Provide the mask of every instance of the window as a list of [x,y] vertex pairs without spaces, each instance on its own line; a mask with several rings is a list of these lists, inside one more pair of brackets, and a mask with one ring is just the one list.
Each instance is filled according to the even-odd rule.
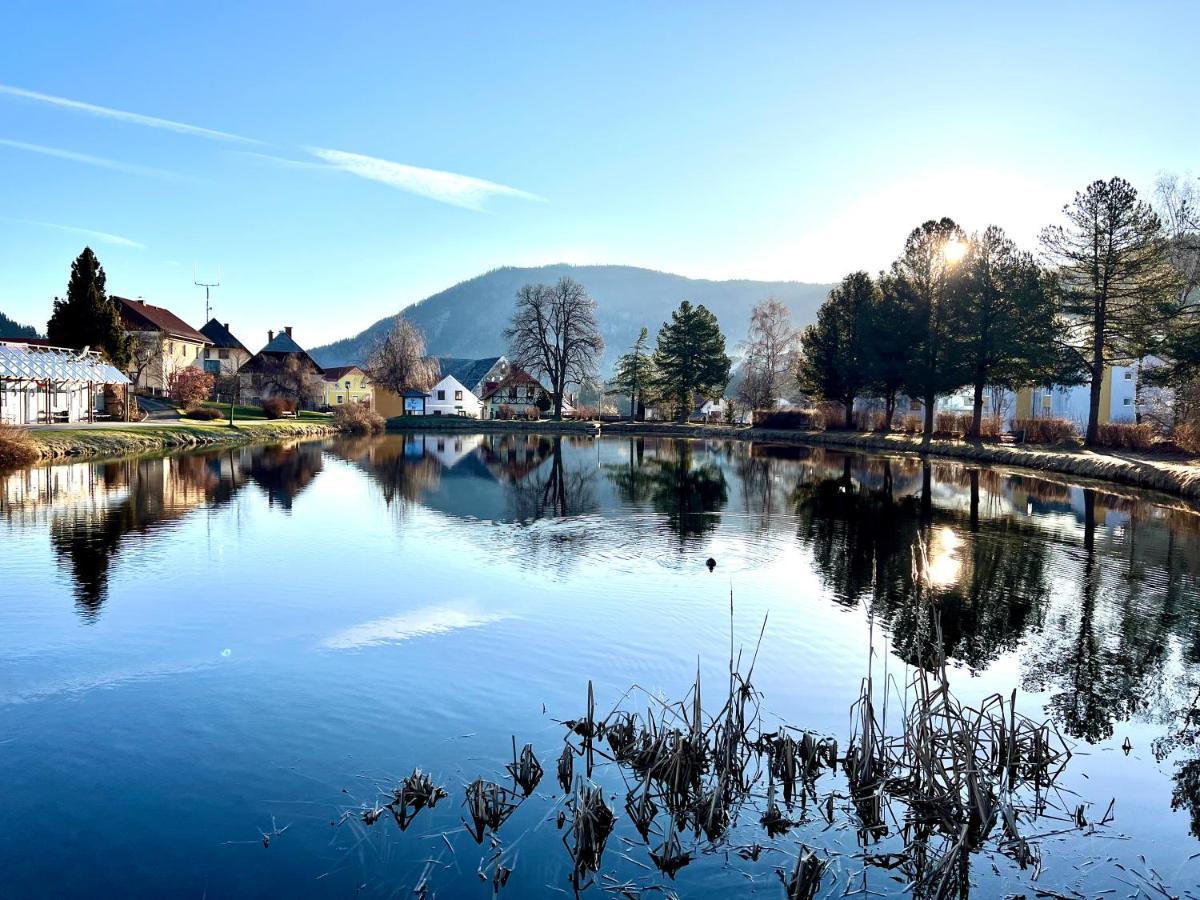
[[1052,409],[1051,408],[1052,399],[1050,395],[1046,395],[1042,397],[1042,408],[1046,410]]
[[455,391],[454,399],[457,401],[461,401],[463,398],[463,393],[460,389]]
[[343,402],[343,395],[339,394],[336,398],[336,403],[338,404],[342,404]]
[[440,401],[445,401],[446,397],[446,390],[437,390],[437,399]]
[[222,360],[229,360],[229,349],[219,349],[219,358]]
[[348,392],[351,389],[352,383],[350,380],[346,380],[345,383],[345,387]]
[[210,358],[210,350],[207,348],[205,348],[204,353],[204,357],[206,360]]
[[1133,374],[1131,370],[1124,373],[1124,379],[1128,381],[1132,380]]
[[1126,406],[1131,406],[1132,403],[1131,398],[1127,397],[1123,399],[1123,405]]

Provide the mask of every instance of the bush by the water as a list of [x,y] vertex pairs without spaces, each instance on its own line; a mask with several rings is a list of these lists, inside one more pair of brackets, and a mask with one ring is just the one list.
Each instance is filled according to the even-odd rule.
[[334,408],[333,421],[338,429],[343,432],[357,434],[379,433],[385,430],[386,420],[379,414],[365,404],[357,403],[351,403]]
[[198,407],[189,410],[184,414],[186,418],[203,421],[211,421],[224,418],[226,414],[217,408],[211,407]]
[[790,410],[777,410],[762,409],[753,411],[752,418],[752,426],[758,428],[788,430],[821,430],[825,428],[825,420],[821,411],[816,409]]
[[1156,441],[1158,436],[1156,429],[1148,423],[1137,424],[1133,423],[1107,423],[1098,425],[1098,444],[1107,447],[1139,451],[1151,450]]
[[1078,434],[1075,424],[1069,420],[1060,418],[1037,418],[1014,421],[1014,431],[1024,434],[1024,439],[1027,443],[1050,444],[1056,444],[1076,441]]
[[0,470],[19,468],[31,464],[39,459],[40,455],[35,441],[26,429],[6,424],[0,424]]
[[921,434],[924,430],[923,417],[919,415],[910,414],[900,418],[896,426],[903,434]]
[[268,397],[262,404],[265,415],[269,419],[278,419],[282,417],[285,412],[294,414],[297,409],[297,401],[281,397]]

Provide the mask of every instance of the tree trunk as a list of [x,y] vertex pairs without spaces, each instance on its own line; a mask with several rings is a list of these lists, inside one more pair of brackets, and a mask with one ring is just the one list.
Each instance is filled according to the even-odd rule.
[[843,402],[845,412],[844,415],[844,426],[846,430],[853,430],[854,426],[853,411],[853,397]]
[[884,422],[885,430],[888,431],[892,430],[896,405],[896,393],[894,389],[885,394],[885,418]]
[[932,438],[935,422],[935,410],[936,394],[932,392],[927,392],[924,401],[925,406],[924,413],[924,429],[922,443],[927,445]]
[[982,412],[984,388],[984,383],[980,380],[975,382],[974,391],[972,421],[968,437],[974,440],[979,440],[981,433]]
[[1104,337],[1106,325],[1106,309],[1102,302],[1097,302],[1094,316],[1091,379],[1089,402],[1089,414],[1085,440],[1087,446],[1095,446],[1098,442],[1099,419],[1101,392],[1104,375]]

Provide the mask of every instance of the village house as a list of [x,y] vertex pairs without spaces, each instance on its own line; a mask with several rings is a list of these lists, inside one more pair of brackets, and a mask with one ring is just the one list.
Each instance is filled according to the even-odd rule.
[[203,349],[203,369],[217,377],[234,375],[247,363],[253,354],[232,334],[228,323],[221,324],[214,317],[199,330],[209,341],[211,345]]
[[[536,379],[518,367],[512,365],[507,376],[486,389],[481,398],[483,409],[482,418],[490,419],[521,418],[538,418],[553,408],[553,398],[549,391]],[[569,408],[564,403],[564,413]]]
[[351,403],[358,403],[373,407],[374,399],[374,388],[370,383],[366,372],[357,365],[326,368],[323,377],[323,406],[331,408]]
[[135,339],[135,361],[131,370],[136,391],[162,396],[167,391],[171,377],[178,370],[191,367],[203,368],[203,350],[212,344],[208,338],[167,309],[149,304],[140,299],[134,300],[114,296],[113,300],[118,303],[124,327]]
[[82,422],[124,417],[131,379],[110,364],[96,351],[77,351],[49,346],[47,341],[0,339],[0,424],[29,425],[59,422]]
[[300,408],[312,409],[320,404],[323,394],[323,370],[293,338],[291,325],[279,332],[269,331],[267,344],[244,364],[238,373],[241,397],[245,402],[260,403],[271,397],[279,397],[296,402]]
[[[510,365],[504,356],[475,359],[444,357],[437,358],[440,370],[439,379],[430,391],[423,393],[424,403],[418,403],[418,398],[407,391],[403,396],[378,387],[375,392],[376,411],[386,417],[421,414],[430,415],[454,415],[481,418],[483,406],[481,396],[491,386],[500,382],[508,373]],[[416,412],[419,406],[424,412]]]

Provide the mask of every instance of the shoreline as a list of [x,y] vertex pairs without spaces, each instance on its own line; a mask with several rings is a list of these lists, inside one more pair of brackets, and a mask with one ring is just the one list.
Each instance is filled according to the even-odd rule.
[[41,453],[38,464],[68,460],[87,460],[157,452],[243,445],[276,441],[332,436],[338,432],[332,424],[276,420],[272,421],[239,423],[236,427],[203,423],[139,424],[133,423],[97,427],[29,430]]
[[[741,426],[661,423],[517,421],[480,420],[452,417],[425,417],[411,425],[395,418],[388,421],[388,432],[423,431],[497,432],[660,437],[713,440],[728,440],[871,451],[942,458],[1066,475],[1156,491],[1200,503],[1200,461],[1120,451],[1056,448],[1047,446],[974,443],[951,439],[935,439],[923,448],[920,436],[828,431],[788,431]],[[439,418],[443,421],[431,423],[429,418]]]

